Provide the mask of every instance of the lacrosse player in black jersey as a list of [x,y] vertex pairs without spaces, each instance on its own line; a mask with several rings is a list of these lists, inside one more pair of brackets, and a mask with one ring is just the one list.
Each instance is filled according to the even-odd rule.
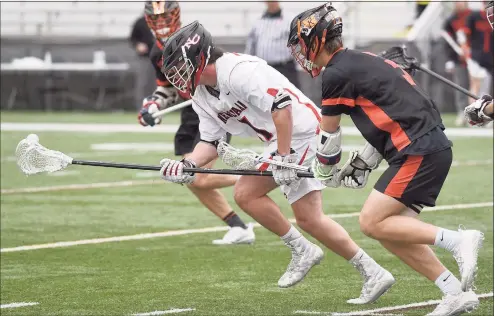
[[[381,242],[383,246],[412,268],[434,282],[444,294],[443,300],[431,315],[455,315],[475,308],[479,303],[476,294],[471,290],[477,268],[478,251],[482,244],[483,234],[477,230],[453,231],[422,222],[417,217],[424,206],[433,206],[449,171],[452,160],[451,143],[443,132],[444,127],[438,111],[434,103],[416,84],[410,75],[393,62],[370,53],[364,53],[344,48],[342,40],[342,19],[332,5],[328,3],[301,13],[292,20],[288,45],[303,68],[314,77],[318,75],[324,66],[322,90],[322,117],[318,139],[317,159],[312,164],[313,174],[327,186],[334,187],[341,185],[356,189],[365,187],[370,171],[378,167],[383,158],[390,165],[379,179],[361,210],[359,221],[363,233]],[[340,118],[343,113],[349,115],[367,142],[361,152],[352,152],[350,158],[338,172],[337,164],[342,156]],[[439,261],[429,245],[435,245],[450,251],[460,266],[461,282]]]

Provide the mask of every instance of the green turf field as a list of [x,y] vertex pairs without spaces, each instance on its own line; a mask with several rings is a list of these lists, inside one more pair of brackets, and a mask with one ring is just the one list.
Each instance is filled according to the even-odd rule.
[[[374,305],[356,307],[346,304],[347,299],[358,296],[362,284],[358,273],[344,260],[328,251],[321,265],[313,269],[302,283],[290,289],[279,289],[276,284],[290,260],[290,252],[277,237],[262,228],[256,228],[256,243],[251,246],[218,247],[211,244],[211,240],[221,238],[223,231],[205,233],[197,232],[176,236],[1,253],[1,304],[35,302],[39,305],[1,309],[2,315],[129,315],[172,310],[183,315],[300,315],[296,311],[331,313],[374,309],[440,299],[441,293],[435,286],[408,268],[378,244],[360,233],[357,216],[335,219],[345,227],[360,246],[394,274],[398,283]],[[29,131],[7,131],[1,130],[1,249],[28,245],[222,226],[221,222],[204,208],[185,187],[163,182],[155,172],[72,166],[63,172],[25,177],[17,168],[14,157],[15,146]],[[476,207],[463,204],[493,202],[493,138],[457,137],[453,139],[455,161],[437,204],[453,206],[440,211],[426,212],[422,215],[423,220],[451,229],[457,229],[461,225],[485,232],[485,244],[480,254],[478,278],[476,284],[478,294],[493,293],[493,206]],[[148,164],[156,164],[164,157],[173,157],[173,150],[105,150],[101,144],[118,143],[173,143],[173,133],[133,133],[39,132],[40,142],[49,148],[69,153],[78,159],[85,159]],[[1,122],[90,123],[119,123],[136,124],[135,114],[35,113],[11,113],[1,112]],[[362,190],[328,189],[324,191],[324,212],[330,214],[357,213],[381,171],[375,171],[368,187]],[[483,299],[478,310],[470,315],[493,315],[493,297]],[[446,251],[437,250],[438,255],[451,271],[458,273],[456,263]],[[277,191],[271,194],[288,217],[293,216],[282,194]],[[253,147],[262,145],[255,140],[233,138],[233,145],[240,147]],[[424,315],[434,308],[433,307],[396,312],[405,315]],[[234,203],[231,189],[224,189],[224,193],[243,219],[251,221]],[[364,141],[357,136],[344,136],[344,144],[360,146]],[[54,187],[51,191],[32,193],[20,192],[25,188],[43,188]],[[178,124],[178,115],[166,117],[165,124]],[[69,190],[66,186],[79,184],[78,190]],[[452,116],[446,116],[447,125],[454,120]],[[108,187],[88,188],[103,183]]]

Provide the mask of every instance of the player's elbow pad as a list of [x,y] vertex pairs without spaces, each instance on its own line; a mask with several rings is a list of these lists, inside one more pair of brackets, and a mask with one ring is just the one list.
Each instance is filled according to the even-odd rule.
[[377,168],[383,159],[383,156],[379,153],[377,149],[367,142],[366,143],[362,149],[359,154],[359,156],[366,164],[369,168],[373,170]]
[[278,110],[284,109],[292,104],[292,100],[288,92],[283,89],[280,89],[275,96],[273,102],[271,110],[272,113]]
[[319,162],[324,165],[335,165],[340,162],[342,152],[341,145],[341,128],[339,127],[337,131],[333,133],[329,133],[322,130],[320,130],[318,138],[317,151],[316,155]]

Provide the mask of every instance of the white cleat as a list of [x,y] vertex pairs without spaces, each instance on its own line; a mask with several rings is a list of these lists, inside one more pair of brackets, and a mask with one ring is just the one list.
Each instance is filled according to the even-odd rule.
[[484,234],[476,230],[459,230],[461,237],[461,241],[460,243],[453,252],[453,256],[458,264],[461,277],[461,286],[463,291],[468,291],[472,289],[478,268],[477,263],[479,250],[482,246],[484,238]]
[[245,244],[250,244],[254,243],[255,239],[255,235],[253,229],[253,223],[248,223],[246,230],[241,227],[231,227],[227,232],[222,239],[214,240],[211,242],[215,245],[222,245]]
[[462,292],[456,295],[448,295],[444,296],[442,300],[432,313],[427,314],[427,316],[448,316],[459,315],[465,312],[470,312],[477,308],[479,304],[479,300],[476,294],[472,290],[467,292]]
[[292,258],[288,266],[286,271],[278,281],[278,286],[282,288],[287,288],[296,284],[302,280],[313,266],[319,264],[324,256],[323,250],[318,246],[310,242],[303,237],[301,237],[285,244],[292,250]]
[[350,299],[346,303],[353,304],[365,304],[374,302],[380,297],[395,284],[395,280],[392,274],[388,271],[381,267],[374,275],[369,276],[360,268],[358,268],[360,272],[363,276],[365,280],[361,293],[360,298]]

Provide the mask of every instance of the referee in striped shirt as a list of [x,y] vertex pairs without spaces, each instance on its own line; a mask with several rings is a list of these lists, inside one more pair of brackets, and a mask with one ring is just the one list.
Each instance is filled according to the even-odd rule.
[[283,15],[278,1],[265,1],[267,7],[266,11],[253,27],[248,36],[246,47],[246,54],[253,55],[263,59],[271,66],[288,78],[288,80],[298,88],[300,88],[300,84],[296,65],[286,44],[289,33],[291,18]]

